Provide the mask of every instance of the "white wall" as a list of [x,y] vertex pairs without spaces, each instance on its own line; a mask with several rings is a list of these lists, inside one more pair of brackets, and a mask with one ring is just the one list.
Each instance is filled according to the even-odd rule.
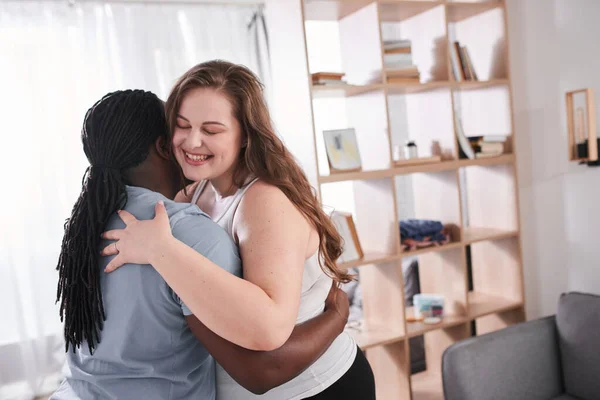
[[567,161],[567,137],[564,93],[568,90],[590,87],[600,96],[600,48],[597,43],[600,35],[600,0],[507,0],[510,46],[510,63],[513,85],[521,209],[526,298],[528,319],[555,313],[559,293],[570,290],[600,293],[600,252],[594,228],[600,224],[600,213],[594,203],[600,194],[600,169],[581,166]]

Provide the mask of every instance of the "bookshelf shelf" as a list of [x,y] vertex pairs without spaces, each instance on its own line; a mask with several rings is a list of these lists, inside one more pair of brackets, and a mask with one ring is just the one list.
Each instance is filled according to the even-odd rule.
[[417,173],[435,173],[455,170],[466,167],[473,166],[492,166],[497,165],[510,164],[514,162],[514,154],[501,155],[501,156],[469,160],[471,159],[448,161],[443,161],[439,163],[426,164],[369,171],[338,173],[319,177],[319,182],[323,184],[328,183],[359,180],[366,180],[388,178],[392,177]]
[[509,81],[506,79],[496,79],[487,81],[466,81],[462,82],[444,81],[434,81],[423,83],[408,83],[404,84],[390,83],[380,83],[365,85],[346,85],[342,84],[328,85],[313,85],[312,90],[313,98],[338,98],[349,97],[387,89],[388,94],[394,95],[411,94],[433,91],[444,89],[465,90],[476,90],[485,89],[497,86],[508,85]]
[[507,85],[509,84],[509,79],[491,79],[493,80],[481,81],[472,81],[454,82],[452,87],[457,90],[475,90],[491,88],[491,87]]
[[463,243],[459,242],[454,242],[445,245],[430,247],[418,250],[408,251],[402,252],[403,257],[408,257],[422,255],[432,253],[437,253],[447,251],[454,249],[461,248]]
[[405,339],[405,335],[399,330],[395,330],[384,327],[373,327],[368,330],[359,331],[354,329],[347,329],[347,332],[354,338],[358,345],[363,351],[373,347],[399,342]]
[[463,244],[468,245],[482,241],[495,240],[514,237],[518,236],[518,232],[513,230],[507,230],[492,228],[470,227],[464,227],[463,230]]
[[386,84],[386,88],[388,89],[388,93],[393,95],[396,94],[411,94],[450,88],[452,85],[452,83],[447,81],[434,81],[430,82],[417,84],[398,84],[390,83]]
[[502,297],[489,295],[479,292],[468,292],[469,320],[471,320],[495,313],[500,313],[524,306],[522,302],[503,298]]
[[[277,126],[293,154],[300,160],[323,205],[352,213],[364,255],[361,260],[337,264],[343,269],[358,267],[363,301],[363,324],[361,330],[347,329],[368,357],[374,372],[378,399],[442,400],[441,363],[443,352],[452,344],[476,334],[490,332],[524,320],[523,280],[515,140],[511,78],[509,72],[506,0],[266,0],[282,13],[272,20],[272,29],[293,32],[285,38],[274,38],[273,69],[286,73],[274,74],[275,102],[279,111]],[[420,292],[444,295],[446,316],[437,325],[406,321],[413,311],[408,305],[403,266],[417,260]],[[447,245],[402,252],[398,222],[408,218],[437,220],[449,227],[453,241]],[[331,172],[323,131],[353,127],[363,170],[355,172]],[[416,142],[419,156],[441,155],[441,162],[395,167],[393,160],[409,139]],[[427,372],[411,375],[411,338],[424,336]],[[501,155],[489,158],[462,159],[462,146],[470,145],[485,153],[500,148],[490,144],[503,142],[492,138],[463,140],[486,135],[505,136]],[[343,72],[345,84],[313,85],[312,73]],[[454,72],[464,73],[478,77],[478,81],[455,81]],[[467,64],[457,66],[454,45],[457,41]],[[406,83],[387,83],[391,77],[404,78]]]
[[492,1],[474,2],[447,2],[447,8],[448,21],[451,23],[456,23],[488,11],[502,6],[502,2],[491,0]]
[[399,1],[387,0],[381,1],[380,14],[381,22],[401,22],[409,19],[428,11],[433,8],[440,6],[443,6],[444,2],[440,1],[419,1],[403,0]]
[[366,265],[375,264],[380,264],[397,261],[402,258],[402,254],[394,254],[372,253],[366,252],[363,258],[359,260],[337,264],[339,268],[347,269]]
[[356,85],[352,85],[336,84],[334,85],[313,85],[312,88],[313,98],[325,98],[348,97],[385,89],[385,84]]
[[[455,315],[446,315],[439,323],[435,324],[427,324],[423,322],[407,322],[407,337],[410,338],[420,336],[426,333],[438,330],[452,327],[466,323],[469,319],[465,316]],[[410,316],[414,315],[413,307],[408,307],[405,314]]]
[[367,0],[355,0],[351,1],[337,0],[306,0],[304,4],[304,16],[306,21],[337,21],[349,15],[363,7],[371,1]]

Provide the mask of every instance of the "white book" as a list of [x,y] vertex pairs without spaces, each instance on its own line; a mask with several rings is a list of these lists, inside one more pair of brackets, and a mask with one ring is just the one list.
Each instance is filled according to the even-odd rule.
[[468,139],[463,130],[462,121],[458,112],[455,112],[455,128],[458,141],[461,149],[464,153],[469,159],[475,159],[475,154],[471,145]]

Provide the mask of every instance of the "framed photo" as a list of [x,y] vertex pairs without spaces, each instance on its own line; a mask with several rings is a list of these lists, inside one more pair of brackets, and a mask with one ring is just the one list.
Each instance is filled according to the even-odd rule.
[[343,251],[340,257],[337,261],[339,263],[344,263],[362,259],[364,255],[358,236],[352,215],[349,213],[337,211],[332,211],[331,216],[332,220],[343,240]]
[[330,130],[324,130],[323,133],[330,171],[333,173],[338,172],[343,172],[362,171],[362,165],[357,141],[356,136],[355,129],[349,128],[350,129]]
[[596,115],[594,95],[592,88],[572,91],[566,93],[566,102],[569,145],[569,161],[598,161],[598,140],[596,130]]

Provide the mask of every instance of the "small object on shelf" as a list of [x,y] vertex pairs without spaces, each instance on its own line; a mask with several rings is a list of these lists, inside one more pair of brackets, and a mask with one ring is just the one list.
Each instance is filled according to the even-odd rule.
[[410,140],[408,141],[407,141],[404,147],[404,153],[405,159],[409,160],[410,159],[414,159],[418,158],[418,150],[417,146],[415,142],[411,140]]
[[400,47],[384,49],[384,69],[399,69],[411,67],[415,67],[414,66],[412,55],[412,51],[410,46],[410,42],[408,42],[407,47]]
[[423,320],[424,324],[431,324],[431,325],[440,323],[442,319],[439,317],[429,317],[431,318],[426,318]]
[[413,298],[414,305],[414,309],[415,317],[423,317],[424,319],[433,318],[443,318],[443,314],[444,306],[445,301],[444,296],[433,294],[416,294]]
[[466,46],[461,46],[459,42],[455,41],[451,47],[450,55],[453,73],[456,81],[458,82],[465,81],[478,81],[478,77],[475,71],[470,55]]
[[468,138],[470,144],[472,148],[475,153],[476,158],[482,158],[495,157],[504,154],[506,148],[505,143],[508,136],[496,135],[491,135],[487,136],[472,136]]
[[439,221],[419,219],[406,219],[400,221],[400,226],[401,242],[403,251],[412,251],[425,248],[444,245],[450,243],[451,237],[448,229]]
[[566,92],[567,123],[568,125],[569,147],[569,161],[587,162],[588,165],[599,165],[598,160],[598,147],[600,143],[597,136],[596,127],[596,114],[594,96],[594,91],[590,88]]
[[431,164],[438,163],[442,161],[441,156],[432,156],[430,157],[419,157],[411,159],[404,159],[394,160],[393,163],[395,167],[399,167],[417,165]]
[[475,153],[472,148],[469,141],[464,132],[460,115],[456,110],[455,112],[455,130],[456,134],[460,147],[460,149],[466,158],[471,159],[475,159]]
[[465,80],[465,78],[460,58],[460,45],[456,41],[451,47],[450,54],[452,69],[456,82],[461,82]]
[[409,316],[407,316],[406,321],[410,323],[418,322],[422,322],[424,319],[423,317]]
[[328,160],[331,173],[344,172],[350,172],[361,171],[362,164],[357,142],[355,129],[349,128],[350,129],[328,130],[324,130],[323,133]]
[[345,75],[344,73],[328,72],[319,72],[311,74],[311,76],[313,85],[343,85],[347,83],[342,79]]
[[343,240],[343,252],[337,262],[341,263],[359,260],[363,258],[364,254],[361,246],[353,219],[352,214],[338,211],[332,211],[331,216],[332,220]]
[[384,52],[387,53],[397,52],[409,50],[407,51],[410,52],[412,44],[411,40],[403,39],[397,40],[384,40],[383,42]]
[[394,162],[394,163],[400,161],[402,158],[402,146],[400,145],[394,145],[393,147],[393,151],[392,158]]
[[385,74],[388,83],[398,83],[402,84],[409,83],[420,83],[420,74],[417,66],[412,65],[395,68],[391,69],[386,67]]
[[470,55],[467,48],[464,45],[461,49],[466,61],[467,66],[471,80],[475,81],[479,81],[478,76],[473,65]]

